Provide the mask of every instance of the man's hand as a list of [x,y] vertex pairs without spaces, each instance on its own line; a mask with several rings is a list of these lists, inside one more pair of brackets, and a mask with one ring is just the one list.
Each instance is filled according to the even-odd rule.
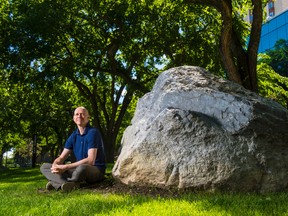
[[60,174],[64,172],[68,169],[69,169],[68,165],[65,165],[63,164],[65,160],[69,155],[71,151],[71,150],[64,148],[64,149],[59,157],[56,158],[53,163],[51,168],[51,172],[54,173]]
[[68,169],[67,165],[63,165],[53,164],[51,168],[51,172],[56,174],[60,174],[64,172]]

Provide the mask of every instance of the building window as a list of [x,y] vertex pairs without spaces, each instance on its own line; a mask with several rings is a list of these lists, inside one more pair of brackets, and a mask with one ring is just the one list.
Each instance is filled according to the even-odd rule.
[[275,12],[274,1],[273,0],[269,0],[268,5],[268,13],[270,17],[271,17],[275,16]]
[[271,0],[270,0],[268,4],[269,9],[274,7],[274,2]]

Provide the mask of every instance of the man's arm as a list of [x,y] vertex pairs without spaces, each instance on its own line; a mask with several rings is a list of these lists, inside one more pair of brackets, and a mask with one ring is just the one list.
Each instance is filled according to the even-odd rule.
[[[88,150],[88,157],[73,163],[63,165],[64,160],[65,160],[68,157],[64,157],[66,156],[66,153],[64,153],[65,149],[64,149],[62,153],[54,162],[57,160],[57,163],[53,164],[52,168],[51,169],[53,173],[62,173],[67,170],[70,169],[75,168],[80,165],[83,164],[85,164],[94,165],[96,158],[97,153],[97,149],[96,148],[92,148]],[[69,152],[67,156],[71,153]],[[63,161],[63,158],[66,158],[64,159]],[[53,168],[54,166],[54,170]],[[59,162],[61,163],[58,163]]]
[[68,157],[71,152],[71,150],[64,148],[64,149],[59,157],[58,157],[54,160],[53,165],[59,165],[64,163],[64,162]]

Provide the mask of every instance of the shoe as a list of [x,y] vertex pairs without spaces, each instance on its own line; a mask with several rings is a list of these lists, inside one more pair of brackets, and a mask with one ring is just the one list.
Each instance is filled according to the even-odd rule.
[[73,190],[79,189],[80,187],[79,183],[73,182],[67,182],[61,185],[61,189],[65,192],[69,192]]
[[50,180],[46,185],[46,187],[45,187],[47,191],[55,190],[55,189],[51,183]]

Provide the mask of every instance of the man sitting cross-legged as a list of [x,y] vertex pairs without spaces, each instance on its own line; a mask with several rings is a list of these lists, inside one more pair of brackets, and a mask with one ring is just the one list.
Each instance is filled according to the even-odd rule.
[[[58,158],[55,159],[53,163],[46,163],[41,166],[40,169],[42,173],[49,181],[46,185],[46,190],[57,190],[70,191],[79,187],[82,181],[92,184],[103,180],[106,168],[103,142],[100,133],[96,128],[90,126],[89,121],[89,111],[84,107],[79,107],[75,109],[73,119],[78,128],[70,135],[65,144],[64,149]],[[69,164],[64,164],[64,162],[73,151],[77,161]]]

